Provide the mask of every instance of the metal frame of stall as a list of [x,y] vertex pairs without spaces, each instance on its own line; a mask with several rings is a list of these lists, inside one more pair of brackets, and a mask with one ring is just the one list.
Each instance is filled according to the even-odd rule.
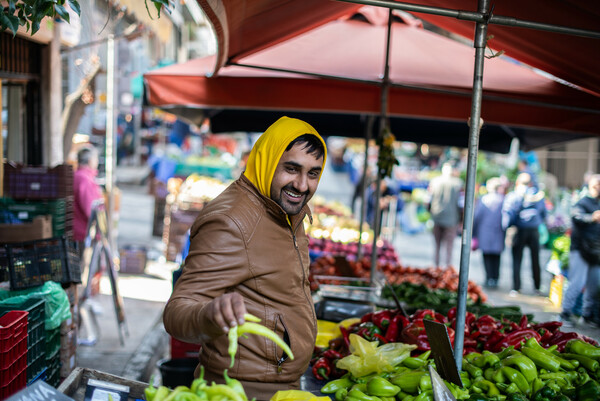
[[[449,9],[383,0],[337,0],[345,2],[382,7],[387,7],[390,11],[388,24],[388,32],[385,71],[381,86],[382,90],[381,99],[381,125],[382,129],[387,116],[387,93],[389,86],[388,72],[389,68],[389,57],[391,18],[391,11],[395,9],[404,11],[426,13],[471,21],[476,23],[474,38],[474,46],[476,50],[474,70],[471,111],[469,122],[468,156],[466,177],[464,217],[461,246],[457,311],[457,327],[464,327],[466,315],[466,304],[471,246],[476,172],[480,129],[482,125],[481,110],[484,59],[487,42],[487,28],[489,24],[495,24],[541,30],[600,39],[600,32],[523,20],[510,17],[495,15],[489,10],[491,0],[478,0],[478,8],[476,12],[470,11]],[[462,369],[462,357],[464,341],[464,334],[463,330],[457,330],[455,336],[454,357],[458,369]],[[371,277],[375,276],[377,256],[376,251],[377,235],[373,240],[373,247],[371,271]],[[380,196],[379,184],[382,177],[378,170],[377,178],[376,199]],[[375,201],[375,216],[379,215],[379,204]],[[376,217],[374,231],[377,232],[378,219]],[[361,213],[361,228],[363,220],[363,214]],[[367,142],[370,136],[368,132]],[[474,121],[479,123],[470,123]]]
[[[457,311],[457,327],[464,326],[466,315],[466,303],[471,245],[477,161],[480,129],[483,123],[481,116],[481,109],[483,86],[483,72],[485,53],[487,42],[487,26],[492,24],[540,30],[564,34],[600,39],[600,32],[518,19],[514,17],[495,15],[490,10],[490,0],[478,0],[477,11],[459,10],[385,0],[336,0],[342,2],[389,8],[388,16],[385,64],[382,78],[379,83],[381,88],[380,135],[387,126],[388,91],[391,85],[389,77],[389,57],[391,42],[391,32],[392,10],[398,10],[436,15],[468,21],[476,23],[474,38],[475,55],[471,111],[468,123],[469,130],[467,167],[465,189],[465,202],[461,246]],[[277,68],[272,68],[229,62],[228,65],[232,65],[283,72],[300,73],[310,76],[345,80],[345,78]],[[454,356],[458,370],[462,369],[462,356],[464,341],[464,333],[459,329],[455,335]],[[365,158],[362,174],[366,174],[368,145],[372,137],[373,116],[365,116]],[[378,235],[374,235],[373,240],[371,260],[371,286],[376,276]],[[359,230],[362,238],[362,229],[365,218],[364,192],[360,216]],[[381,175],[378,170],[376,180],[375,197],[379,200]],[[379,219],[375,218],[374,233],[379,231]],[[380,214],[379,204],[375,201],[375,217]],[[358,256],[362,255],[362,243],[359,239]],[[470,123],[477,120],[477,124]]]

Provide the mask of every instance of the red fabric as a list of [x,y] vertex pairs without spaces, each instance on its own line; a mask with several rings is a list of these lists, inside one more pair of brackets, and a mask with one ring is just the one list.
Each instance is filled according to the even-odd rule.
[[91,209],[93,201],[102,198],[102,193],[100,188],[95,181],[97,171],[87,167],[80,167],[74,174],[74,178],[73,182],[74,188],[74,209],[73,232],[73,239],[76,241],[82,241],[85,239],[88,222],[91,213]]
[[[345,113],[379,113],[381,106],[380,79],[383,71],[386,31],[380,11],[366,6],[362,11],[365,18],[356,20],[344,18],[327,23],[300,35],[238,60],[242,64],[301,71],[350,79],[354,81],[310,77],[304,75],[231,66],[221,68],[217,76],[206,78],[213,70],[217,58],[209,57],[163,68],[145,74],[149,103],[156,106],[184,105],[194,108],[241,108],[265,110],[334,111]],[[393,24],[392,50],[390,77],[395,87],[390,89],[388,110],[390,115],[466,122],[470,112],[474,48],[419,28],[418,24],[398,21]],[[597,134],[600,126],[600,114],[591,110],[600,110],[600,99],[556,82],[503,59],[487,59],[484,68],[482,118],[489,123]]]
[[[343,2],[312,0],[280,2],[276,0],[253,1],[243,0],[223,0],[215,3],[214,8],[205,0],[198,1],[213,24],[218,26],[217,35],[219,46],[218,67],[230,61],[237,61],[243,57],[313,29],[327,22],[360,9],[360,5]],[[507,55],[600,95],[600,40],[571,35],[554,33],[545,31],[492,24],[488,29],[488,34],[493,36],[487,44],[495,50],[505,50]],[[493,14],[516,19],[597,31],[600,18],[600,2],[585,0],[504,0],[493,4]],[[459,34],[473,41],[475,23],[450,17],[419,13],[415,15],[448,30]],[[470,0],[415,0],[412,4],[455,10],[477,11],[477,2]],[[222,16],[218,21],[216,15]]]

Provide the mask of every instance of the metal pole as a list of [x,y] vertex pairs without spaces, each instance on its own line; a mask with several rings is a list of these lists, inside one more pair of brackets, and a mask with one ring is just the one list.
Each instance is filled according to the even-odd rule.
[[[466,317],[466,305],[471,247],[474,201],[479,139],[484,59],[487,37],[487,23],[476,23],[474,46],[476,50],[473,83],[473,93],[469,129],[468,160],[466,177],[465,200],[461,248],[457,307],[456,328],[454,350],[454,356],[458,370],[462,370],[462,363],[464,340],[464,328]],[[478,11],[485,14],[489,6],[489,0],[478,0]]]
[[[379,136],[383,135],[384,128],[387,127],[387,113],[388,103],[389,81],[389,64],[391,41],[392,9],[388,9],[387,39],[386,44],[385,67],[381,90],[381,104],[380,119]],[[377,267],[377,243],[380,224],[379,217],[380,212],[379,201],[381,193],[380,188],[381,179],[382,179],[380,168],[377,168],[377,173],[375,193],[373,237],[371,261],[371,271],[370,282],[372,287],[375,280],[375,275]]]
[[[115,94],[115,69],[116,63],[115,59],[116,55],[115,42],[113,35],[109,35],[107,42],[107,85],[106,108],[105,156],[105,186],[108,200],[107,209],[107,224],[112,228],[114,213],[113,214],[114,204],[114,185],[115,179],[114,175],[116,166],[114,154],[115,146],[115,131],[114,127],[115,123],[115,110],[114,106]],[[111,237],[109,241],[113,245]],[[112,229],[107,232],[112,232]]]
[[464,10],[457,10],[445,8],[398,2],[391,0],[337,0],[345,2],[382,7],[393,9],[444,16],[479,23],[492,24],[532,29],[584,37],[595,38],[600,38],[600,31],[595,31],[564,26],[517,19],[518,18],[496,15],[489,15],[480,11],[475,12]]
[[357,260],[361,259],[363,255],[362,237],[363,231],[363,226],[366,218],[367,198],[366,199],[368,186],[367,176],[369,143],[372,137],[372,130],[374,119],[374,117],[370,115],[367,119],[365,126],[365,147],[363,167],[363,186],[361,196],[361,203],[359,227],[359,235],[357,251]]

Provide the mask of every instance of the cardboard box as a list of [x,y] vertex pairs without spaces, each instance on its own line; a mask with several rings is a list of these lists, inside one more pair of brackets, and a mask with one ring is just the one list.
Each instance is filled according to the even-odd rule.
[[50,214],[46,216],[41,216],[35,217],[31,223],[15,224],[0,224],[0,243],[15,243],[24,242],[42,239],[47,239],[52,237],[52,218]]

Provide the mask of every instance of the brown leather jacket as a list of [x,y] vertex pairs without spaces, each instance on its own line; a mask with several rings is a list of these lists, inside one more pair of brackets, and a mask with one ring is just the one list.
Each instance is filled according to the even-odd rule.
[[177,281],[172,295],[165,308],[163,317],[165,328],[173,337],[186,342],[201,343],[200,362],[205,368],[207,379],[223,383],[223,370],[229,367],[228,340],[222,330],[206,318],[205,310],[214,298],[226,292],[236,291],[242,295],[248,312],[260,318],[262,324],[274,331],[290,344],[295,360],[283,359],[283,351],[271,341],[261,336],[249,335],[247,339],[240,338],[234,366],[227,373],[243,383],[250,398],[268,399],[278,390],[298,388],[300,377],[308,367],[316,339],[317,322],[308,280],[309,266],[308,241],[302,222],[306,214],[313,221],[307,206],[296,216],[290,216],[292,226],[288,223],[286,213],[272,200],[262,195],[243,175],[203,209],[191,228],[191,245],[181,277]]

